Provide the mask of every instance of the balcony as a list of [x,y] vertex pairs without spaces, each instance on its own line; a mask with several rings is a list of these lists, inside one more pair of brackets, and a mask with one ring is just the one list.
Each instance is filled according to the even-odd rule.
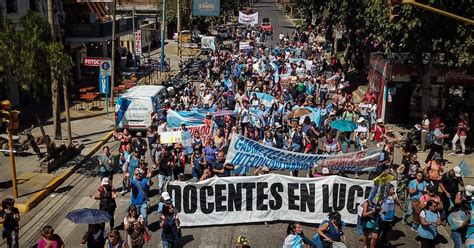
[[[110,38],[112,34],[112,22],[98,23],[82,23],[66,24],[65,32],[66,34],[66,40],[79,40],[83,38],[100,41],[99,40]],[[133,18],[127,18],[123,19],[117,20],[116,25],[116,33],[118,36],[129,33],[132,33],[133,25]]]

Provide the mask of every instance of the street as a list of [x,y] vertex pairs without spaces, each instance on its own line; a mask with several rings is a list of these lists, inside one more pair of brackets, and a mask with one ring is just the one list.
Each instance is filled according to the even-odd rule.
[[[61,236],[65,242],[67,247],[81,247],[80,241],[87,229],[87,225],[77,225],[64,218],[67,213],[77,208],[98,208],[99,202],[92,199],[88,196],[95,192],[99,186],[100,181],[97,175],[97,161],[93,159],[86,167],[81,169],[65,181],[62,185],[30,212],[22,217],[20,232],[20,241],[21,247],[31,247],[38,241],[40,229],[45,225],[51,225],[55,228],[55,232]],[[251,247],[280,247],[286,235],[287,224],[282,222],[263,223],[236,225],[214,226],[183,228],[183,237],[178,246],[193,247],[232,247],[237,237],[244,234],[250,241]],[[261,13],[259,19],[269,17],[274,28],[274,44],[278,39],[279,32],[287,33],[293,31],[292,24],[288,17],[280,12],[275,4],[268,2],[256,3],[255,10]],[[407,226],[398,221],[390,234],[389,239],[394,247],[419,247],[418,243],[415,241],[416,233]],[[149,216],[149,227],[153,234],[152,242],[147,242],[145,247],[162,247],[158,221],[159,217],[155,210]],[[117,197],[117,209],[115,213],[115,219],[116,225],[121,224],[131,195]],[[349,242],[348,247],[363,247],[359,241],[360,237],[356,233],[354,226],[348,226],[343,229]],[[450,239],[444,228],[440,228],[441,239],[445,243],[438,247],[452,247]],[[315,233],[316,222],[314,225],[304,224],[303,231],[308,237],[312,237]],[[159,199],[157,188],[153,186],[150,195],[154,206]],[[120,189],[122,175],[116,174],[113,181],[116,189]],[[113,154],[117,154],[118,142],[110,141],[106,144],[111,147]],[[190,174],[189,167],[185,174]],[[122,227],[122,237],[124,237],[124,232]]]

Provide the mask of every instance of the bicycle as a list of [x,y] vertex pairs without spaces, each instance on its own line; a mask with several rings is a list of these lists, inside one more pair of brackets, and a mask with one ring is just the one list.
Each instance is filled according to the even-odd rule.
[[397,196],[400,201],[401,205],[400,206],[402,210],[406,211],[407,207],[407,199],[409,199],[408,192],[408,177],[403,176],[401,180],[397,180],[396,190]]

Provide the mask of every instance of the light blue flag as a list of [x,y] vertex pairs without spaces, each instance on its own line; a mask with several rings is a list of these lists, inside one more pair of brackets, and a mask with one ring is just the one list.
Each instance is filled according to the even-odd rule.
[[181,123],[185,123],[188,126],[193,126],[202,125],[204,124],[205,114],[198,111],[181,111],[177,112],[172,110],[168,110],[167,113],[167,123],[168,127],[173,128],[180,127]]
[[463,175],[463,176],[467,177],[471,175],[471,171],[470,167],[467,163],[466,164],[464,160],[462,160],[459,165],[460,169],[461,167],[461,172]]
[[276,100],[275,97],[274,97],[270,95],[265,93],[255,92],[251,92],[251,97],[254,94],[256,94],[257,98],[259,99],[261,104],[264,104],[266,108],[271,108],[271,107]]

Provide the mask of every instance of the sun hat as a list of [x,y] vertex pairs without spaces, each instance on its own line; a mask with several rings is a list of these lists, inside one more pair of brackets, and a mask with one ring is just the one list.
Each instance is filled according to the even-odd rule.
[[462,174],[461,168],[459,166],[455,166],[453,169],[454,172],[456,177],[460,177],[464,176]]
[[472,185],[466,185],[465,188],[465,192],[467,196],[471,197],[473,195],[474,191],[474,186]]
[[357,123],[361,123],[365,121],[364,117],[360,117],[357,121]]
[[110,181],[108,177],[104,177],[101,182],[101,185],[109,185],[110,183]]
[[241,236],[238,236],[236,241],[237,245],[244,245],[248,246],[249,245],[249,241],[247,237],[243,235],[239,235]]
[[329,168],[325,167],[323,168],[322,169],[322,173],[323,175],[327,175],[331,173],[330,172]]
[[380,117],[379,120],[378,118],[376,122],[379,123],[383,123],[383,121]]

